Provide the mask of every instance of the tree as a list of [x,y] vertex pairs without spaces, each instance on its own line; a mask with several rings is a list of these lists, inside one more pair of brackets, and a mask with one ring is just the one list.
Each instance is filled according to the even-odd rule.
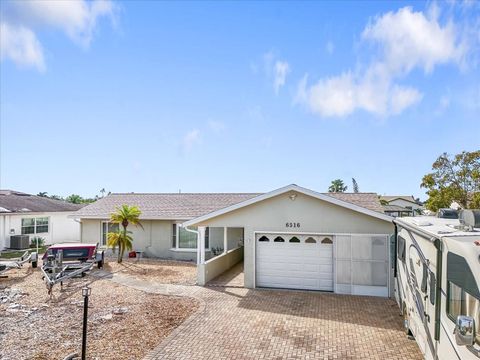
[[425,203],[427,209],[435,211],[443,207],[449,207],[454,200],[463,208],[480,208],[480,150],[477,151],[471,152],[464,151],[452,157],[446,153],[439,156],[432,166],[432,172],[424,176],[422,180],[421,187],[426,188],[429,198]]
[[345,186],[343,180],[339,179],[336,179],[332,181],[331,184],[328,189],[329,192],[344,192],[347,190],[347,186]]
[[80,204],[84,202],[84,200],[81,196],[76,194],[73,194],[69,196],[64,200],[67,202],[75,204]]
[[119,249],[118,254],[118,258],[117,262],[121,264],[125,250],[131,250],[132,248],[133,239],[130,231],[126,231],[129,224],[140,226],[143,230],[143,227],[139,219],[141,212],[138,207],[134,206],[123,205],[119,208],[117,208],[115,212],[111,214],[110,219],[112,223],[120,224],[122,227],[122,229],[115,233],[107,233],[107,245],[112,248],[118,246]]
[[356,182],[355,178],[352,178],[353,191],[354,193],[358,193],[359,191],[359,189],[357,181]]
[[37,196],[42,197],[48,197],[47,192],[39,192],[37,195]]

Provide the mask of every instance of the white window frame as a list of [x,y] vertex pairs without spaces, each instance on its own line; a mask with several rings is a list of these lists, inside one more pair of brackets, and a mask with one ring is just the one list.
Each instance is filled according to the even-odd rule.
[[[51,225],[50,218],[49,216],[40,216],[38,217],[27,217],[21,218],[20,229],[20,233],[23,235],[30,235],[45,234],[49,234],[50,232]],[[33,225],[34,230],[34,232],[33,233],[25,234],[23,232],[23,228],[26,227],[32,227]],[[23,220],[26,219],[33,219],[34,224],[29,226],[23,226]],[[45,232],[37,232],[37,226],[47,226],[49,231]],[[44,219],[46,218],[48,222],[47,225],[43,224],[41,225],[37,225],[37,219]]]
[[113,224],[111,221],[107,220],[103,220],[101,223],[100,234],[101,242],[100,242],[102,246],[107,246],[107,240],[108,235],[105,238],[105,243],[103,243],[104,239],[103,236],[104,224],[108,225],[107,226],[107,234],[108,234],[109,224]]
[[[175,223],[176,227],[176,235],[175,233],[176,238],[175,247],[171,247],[171,249],[169,250],[181,252],[183,251],[186,252],[197,252],[198,243],[199,239],[197,234],[197,247],[193,248],[185,248],[179,247],[179,244],[180,240],[179,235],[180,229],[182,222],[172,222],[171,231],[170,242],[172,242],[173,234],[173,226]],[[210,241],[208,241],[208,247],[205,248],[205,251],[211,251],[210,246]]]

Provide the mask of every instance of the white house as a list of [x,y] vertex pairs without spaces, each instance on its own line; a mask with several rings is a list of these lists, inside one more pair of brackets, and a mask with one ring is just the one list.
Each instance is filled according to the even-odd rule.
[[399,207],[404,208],[407,213],[409,211],[407,210],[416,211],[421,211],[425,208],[424,207],[416,202],[414,197],[410,195],[393,195],[395,196],[387,195],[383,195],[385,196],[381,196],[381,201],[382,200],[388,203],[388,205],[391,205]]
[[129,226],[133,233],[135,251],[144,251],[146,255],[169,258],[195,260],[198,265],[198,283],[202,285],[228,269],[240,261],[244,261],[244,287],[288,288],[331,291],[338,293],[389,296],[391,287],[390,237],[394,232],[392,218],[384,213],[376,193],[319,193],[293,184],[264,194],[112,194],[78,211],[74,216],[81,221],[81,242],[105,242],[107,232],[115,230],[115,226],[107,221],[116,207],[125,204],[138,206],[142,212],[141,221],[144,228]]
[[83,205],[72,204],[66,202],[10,190],[0,190],[0,249],[7,248],[10,246],[10,237],[16,235],[28,235],[31,239],[36,236],[43,238],[46,244],[80,241],[80,224],[69,216],[82,207]]

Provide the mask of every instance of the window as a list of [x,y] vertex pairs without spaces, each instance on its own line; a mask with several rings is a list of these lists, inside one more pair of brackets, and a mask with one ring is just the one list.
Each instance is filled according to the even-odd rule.
[[172,225],[172,248],[176,248],[177,246],[177,225],[178,224],[174,223]]
[[258,241],[261,242],[269,242],[269,238],[265,236],[261,236],[263,237],[260,237]]
[[[475,325],[480,324],[480,300],[471,295],[464,290],[459,286],[452,282],[448,282],[447,297],[448,295],[447,308],[447,314],[454,322],[459,315],[464,315],[471,316],[475,321]],[[476,331],[476,343],[480,345],[480,331]]]
[[274,240],[274,242],[285,242],[285,241],[281,236],[277,236]]
[[323,244],[333,244],[332,240],[329,238],[325,238],[320,242]]
[[24,234],[33,234],[48,233],[49,229],[49,218],[47,217],[43,217],[39,218],[26,218],[22,219],[21,233]]
[[315,243],[316,243],[316,240],[312,237],[308,237],[305,241],[305,243],[310,243],[308,244]]
[[403,237],[399,236],[398,235],[397,242],[397,258],[403,262],[405,262],[406,243],[405,239]]
[[102,245],[107,245],[107,234],[111,232],[118,232],[119,230],[119,224],[115,223],[106,222],[102,222]]
[[300,240],[296,237],[295,236],[293,237],[288,241],[291,243],[300,243]]

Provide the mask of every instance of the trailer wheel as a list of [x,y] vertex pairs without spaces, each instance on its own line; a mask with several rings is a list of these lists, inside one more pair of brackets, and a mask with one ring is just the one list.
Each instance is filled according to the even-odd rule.
[[98,270],[99,269],[103,268],[104,264],[104,254],[102,251],[102,255],[101,260],[100,259],[97,263]]
[[32,264],[32,268],[37,268],[38,264],[37,261],[33,261]]

